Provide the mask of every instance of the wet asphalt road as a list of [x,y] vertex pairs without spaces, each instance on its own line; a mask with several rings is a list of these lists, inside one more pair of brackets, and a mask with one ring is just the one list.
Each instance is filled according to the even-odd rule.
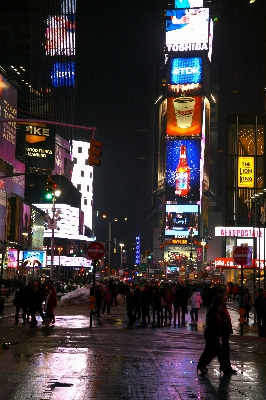
[[231,362],[238,371],[238,375],[228,376],[220,376],[217,358],[212,362],[207,375],[197,375],[196,368],[197,362],[204,347],[203,333],[206,310],[201,308],[198,328],[189,326],[153,328],[150,324],[144,329],[138,324],[131,329],[127,328],[127,320],[124,304],[111,308],[111,316],[104,315],[100,322],[93,318],[93,327],[90,328],[89,309],[85,306],[57,307],[56,312],[56,323],[54,327],[43,327],[40,319],[36,329],[25,326],[14,324],[14,307],[7,304],[4,311],[5,318],[0,318],[0,333],[1,343],[12,343],[7,350],[2,350],[0,354],[0,400],[125,400],[129,399],[170,400],[206,399],[211,400],[236,400],[240,399],[259,400],[266,400],[266,338],[259,338],[252,320],[244,326],[244,337],[239,335],[238,313],[232,310],[236,305],[229,305],[235,333],[231,337]]

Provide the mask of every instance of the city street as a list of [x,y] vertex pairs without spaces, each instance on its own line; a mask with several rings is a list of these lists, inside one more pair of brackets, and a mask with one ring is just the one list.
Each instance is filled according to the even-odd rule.
[[9,349],[0,351],[0,369],[1,399],[6,400],[59,400],[64,399],[73,400],[164,399],[182,400],[191,399],[226,399],[235,400],[239,399],[262,400],[266,398],[266,367],[265,363],[266,339],[257,337],[256,329],[251,320],[249,325],[245,325],[243,338],[239,334],[238,313],[229,308],[234,324],[234,333],[231,337],[231,362],[238,371],[238,375],[228,376],[220,376],[217,358],[212,362],[207,375],[197,375],[196,365],[204,346],[203,332],[206,310],[201,308],[198,328],[189,326],[189,317],[187,326],[154,328],[150,324],[144,329],[138,324],[131,329],[127,327],[127,319],[124,305],[111,307],[111,316],[103,315],[101,320],[93,319],[93,325],[91,329],[88,306],[57,307],[56,312],[56,323],[54,327],[43,327],[40,318],[37,328],[31,328],[27,325],[14,325],[14,307],[6,302],[4,313],[0,320],[0,328],[2,347],[8,347],[5,343],[10,343]]

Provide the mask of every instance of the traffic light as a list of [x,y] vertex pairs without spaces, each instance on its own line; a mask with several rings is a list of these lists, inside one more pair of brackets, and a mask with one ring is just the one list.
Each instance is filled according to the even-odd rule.
[[46,186],[45,197],[47,200],[52,200],[54,195],[54,192],[57,186],[55,182],[49,177],[46,182]]
[[90,143],[90,148],[88,152],[89,157],[88,160],[88,165],[93,166],[100,166],[101,162],[101,159],[100,159],[102,152],[101,150],[103,146],[103,143],[101,142],[97,142],[95,139],[91,138]]

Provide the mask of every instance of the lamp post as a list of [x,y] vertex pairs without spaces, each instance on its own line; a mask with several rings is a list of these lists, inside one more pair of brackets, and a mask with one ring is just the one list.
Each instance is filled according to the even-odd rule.
[[119,245],[121,249],[121,254],[120,267],[121,271],[122,270],[122,266],[123,260],[122,256],[123,252],[124,243],[119,243]]
[[108,278],[110,281],[110,275],[111,267],[110,269],[111,257],[111,225],[113,222],[117,222],[117,218],[113,218],[113,220],[111,221],[108,220],[106,215],[104,214],[102,217],[106,219],[108,223],[109,227],[108,232],[108,241],[109,245],[108,248],[109,252],[108,257]]
[[62,212],[58,209],[56,213],[55,203],[56,197],[60,197],[61,191],[58,189],[54,188],[52,194],[52,216],[50,217],[48,213],[44,216],[48,222],[48,229],[52,229],[51,242],[51,257],[50,276],[50,280],[53,280],[53,275],[54,255],[54,231],[55,229],[59,230],[60,228],[57,227],[57,221],[60,221],[61,219],[60,215],[58,215]]
[[204,270],[204,251],[206,243],[205,238],[204,237],[201,242],[202,248],[202,267],[200,273],[200,279],[202,279],[202,273]]
[[190,241],[191,245],[190,258],[190,266],[194,265],[193,264],[193,250],[192,245],[193,247],[193,242],[192,240],[194,235],[194,231],[193,228],[190,228],[189,233]]
[[22,233],[23,239],[23,247],[22,262],[22,274],[23,272],[24,264],[24,260],[25,244],[26,241],[28,236],[28,232],[27,231],[23,231]]

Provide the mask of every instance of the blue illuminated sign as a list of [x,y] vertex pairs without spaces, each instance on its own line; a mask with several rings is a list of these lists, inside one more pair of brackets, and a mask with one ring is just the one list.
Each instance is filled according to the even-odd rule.
[[75,80],[75,62],[71,62],[61,63],[57,62],[59,63],[54,63],[53,68],[51,74],[52,86],[55,87],[70,86],[74,86]]
[[170,84],[194,84],[201,83],[202,79],[202,58],[198,57],[193,57],[191,58],[174,58],[171,60],[170,77]]
[[140,236],[137,236],[136,239],[136,245],[135,260],[135,264],[138,264],[139,266],[140,262]]

